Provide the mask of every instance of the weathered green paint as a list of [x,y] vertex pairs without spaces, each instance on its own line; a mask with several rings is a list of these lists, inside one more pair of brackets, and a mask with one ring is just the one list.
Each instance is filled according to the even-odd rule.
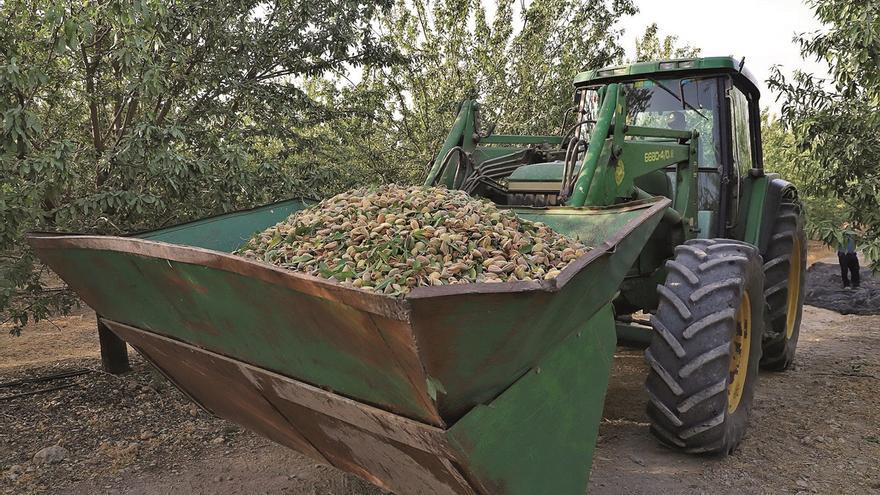
[[509,387],[473,408],[454,424],[441,428],[414,422],[282,375],[275,374],[242,361],[106,319],[106,323],[205,409],[298,451],[319,462],[328,463],[366,479],[388,491],[401,494],[526,494],[583,495],[586,486],[615,348],[613,312],[607,303],[537,362],[515,378]]
[[632,222],[642,212],[612,207],[601,209],[537,208],[518,208],[513,211],[526,219],[543,222],[554,229],[598,248],[614,243],[614,256],[597,258],[565,283],[564,294],[536,293],[508,294],[475,293],[446,298],[408,298],[412,311],[411,322],[430,377],[445,388],[446,394],[438,394],[438,407],[443,418],[456,418],[475,405],[490,399],[507,385],[511,376],[519,376],[541,356],[583,323],[585,315],[590,315],[612,299],[619,284],[659,221],[661,214],[649,219],[618,241],[612,238],[632,228]]
[[232,252],[258,232],[285,219],[291,214],[315,202],[310,200],[293,199],[255,208],[206,218],[140,234],[135,234],[138,238],[184,245],[193,246],[225,252]]
[[[654,199],[604,208],[517,208],[515,213],[580,238],[595,248],[551,281],[418,288],[403,299],[392,299],[210,250],[156,242],[157,232],[138,238],[89,236],[33,235],[28,238],[37,252],[120,335],[132,339],[191,396],[227,417],[307,454],[390,487],[397,483],[439,483],[436,492],[448,494],[453,478],[498,493],[536,493],[536,487],[553,487],[552,493],[584,493],[615,342],[611,302],[620,283],[667,208],[669,199]],[[262,383],[273,373],[332,392],[331,397],[298,405],[280,401],[295,397]],[[443,441],[425,452],[392,439],[408,438],[414,428]],[[356,428],[343,423],[375,414],[367,405],[400,416],[377,425],[370,420]],[[197,231],[223,226],[223,217],[189,226],[187,242],[206,238]],[[273,216],[256,210],[228,218],[231,226],[249,214],[257,222],[271,222]],[[224,400],[220,382],[245,395]],[[363,411],[355,415],[327,416],[353,407]],[[378,447],[387,457],[364,461]],[[405,479],[422,469],[431,476]],[[241,228],[228,228],[228,235],[240,235]],[[399,457],[409,464],[401,467],[393,461]],[[467,474],[463,480],[450,462]],[[188,229],[169,229],[179,236]]]
[[606,304],[576,332],[569,337],[499,397],[487,404],[475,407],[448,431],[449,438],[459,457],[466,460],[462,466],[471,478],[478,480],[490,493],[533,495],[537,494],[584,495],[586,489],[616,342],[612,308]]
[[365,315],[341,302],[319,297],[220,269],[116,251],[68,248],[41,251],[40,256],[99,314],[109,319],[180,340],[310,383],[318,384],[369,403],[380,404],[403,415],[427,421],[436,416],[428,411],[424,392],[411,383],[411,377],[395,361],[394,354],[383,342],[384,334],[405,331],[402,323],[376,315]]

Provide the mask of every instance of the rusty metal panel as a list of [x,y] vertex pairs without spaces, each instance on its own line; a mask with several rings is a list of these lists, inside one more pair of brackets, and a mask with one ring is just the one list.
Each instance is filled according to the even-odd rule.
[[319,461],[327,463],[327,459],[310,444],[285,417],[250,384],[234,363],[216,357],[204,352],[200,352],[189,346],[176,345],[167,341],[110,320],[101,319],[105,325],[135,348],[166,375],[176,386],[207,410],[218,416],[229,420]]
[[[292,402],[269,396],[280,412],[299,428],[315,447],[336,467],[356,475],[386,490],[401,494],[431,493],[449,495],[474,493],[467,483],[444,456],[426,452],[354,426],[330,416],[321,414]],[[394,425],[388,425],[390,431]]]
[[451,455],[444,440],[445,430],[389,413],[381,409],[375,408],[292,379],[242,363],[237,363],[241,370],[262,393],[274,404],[279,405],[292,404],[303,407],[352,425],[365,431],[423,451],[443,456]]
[[577,331],[490,403],[475,407],[447,430],[422,424],[224,356],[122,324],[105,320],[106,325],[141,351],[189,395],[215,413],[324,462],[358,476],[382,488],[400,494],[527,494],[580,495],[584,493],[615,346],[613,314],[608,304]]
[[402,494],[428,493],[453,494],[475,494],[448,457],[451,451],[446,445],[445,430],[418,423],[287,378],[195,347],[115,322],[103,320],[111,330],[132,344],[189,396],[214,414],[244,426],[313,458],[351,473],[387,490]]

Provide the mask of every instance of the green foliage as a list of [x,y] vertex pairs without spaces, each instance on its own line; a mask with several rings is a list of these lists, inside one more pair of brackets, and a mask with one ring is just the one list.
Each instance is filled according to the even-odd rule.
[[698,57],[702,49],[690,46],[691,45],[678,46],[678,36],[670,35],[661,38],[659,34],[659,29],[657,23],[653,23],[646,28],[643,36],[636,38],[635,62],[644,62],[648,61]]
[[[484,122],[497,122],[496,133],[533,134],[558,133],[565,113],[572,104],[572,80],[579,71],[621,61],[623,51],[617,42],[620,34],[614,23],[623,15],[635,13],[631,1],[580,0],[535,0],[517,14],[513,0],[495,0],[494,18],[490,19],[483,3],[458,0],[415,0],[405,4],[399,3],[386,15],[382,16],[377,28],[391,39],[410,63],[385,67],[367,66],[358,82],[348,85],[341,96],[348,101],[361,103],[360,111],[341,123],[320,129],[323,141],[339,143],[341,147],[335,155],[317,157],[318,167],[340,177],[355,173],[374,174],[370,167],[383,162],[395,163],[399,168],[388,179],[422,182],[427,163],[439,149],[455,118],[457,102],[474,97],[481,102]],[[338,85],[339,79],[315,83],[315,94],[323,95],[322,87]],[[351,163],[363,163],[364,167],[350,167]],[[517,32],[513,25],[523,26]]]
[[[42,273],[22,241],[25,230],[52,229],[112,233],[152,227],[286,197],[311,193],[306,180],[285,170],[285,162],[266,158],[300,152],[306,144],[299,129],[332,120],[346,110],[313,100],[296,81],[363,64],[379,67],[396,59],[391,48],[373,33],[369,22],[391,2],[363,2],[355,0],[231,1],[104,0],[92,2],[56,2],[45,0],[0,2],[0,113],[3,119],[0,152],[0,323],[11,321],[15,332],[27,321],[70,306],[71,299],[65,291],[45,292],[46,285],[59,285]],[[285,143],[270,150],[266,142]]]
[[[875,269],[880,268],[880,146],[880,21],[875,2],[851,2],[843,0],[812,0],[816,17],[828,28],[821,32],[801,35],[799,39],[803,56],[827,62],[833,80],[825,81],[797,70],[789,80],[777,69],[768,82],[783,98],[782,119],[787,129],[791,130],[796,151],[793,166],[806,170],[804,191],[807,195],[826,199],[830,211],[839,212],[843,220],[855,225],[861,234],[860,248],[871,259]],[[842,223],[828,227],[843,230]],[[834,201],[841,203],[841,208],[836,207]]]

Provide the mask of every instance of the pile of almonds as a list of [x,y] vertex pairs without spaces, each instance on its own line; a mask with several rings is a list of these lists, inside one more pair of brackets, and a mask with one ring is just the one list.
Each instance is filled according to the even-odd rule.
[[562,269],[589,249],[580,243],[560,235],[543,224],[523,220],[508,210],[499,210],[489,201],[472,198],[464,192],[434,187],[386,185],[352,190],[325,200],[315,206],[296,212],[285,220],[258,234],[238,250],[235,254],[320,277],[337,280],[343,284],[393,296],[402,296],[419,286],[474,283],[490,283],[550,279],[556,277]]

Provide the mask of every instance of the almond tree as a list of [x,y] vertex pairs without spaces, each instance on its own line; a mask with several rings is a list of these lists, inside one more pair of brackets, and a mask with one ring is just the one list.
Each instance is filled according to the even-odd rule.
[[296,152],[302,128],[334,119],[340,110],[311,99],[301,87],[303,79],[367,64],[377,68],[394,60],[392,48],[372,32],[371,20],[390,7],[390,0],[237,0],[222,2],[203,0],[103,0],[75,2],[44,0],[11,0],[0,2],[0,113],[4,122],[0,136],[0,323],[13,322],[13,332],[29,321],[70,305],[65,291],[46,291],[48,281],[22,242],[25,230],[52,229],[114,233],[152,227],[308,192],[283,170],[283,160],[264,160],[261,143],[270,140],[285,142],[285,152]]

